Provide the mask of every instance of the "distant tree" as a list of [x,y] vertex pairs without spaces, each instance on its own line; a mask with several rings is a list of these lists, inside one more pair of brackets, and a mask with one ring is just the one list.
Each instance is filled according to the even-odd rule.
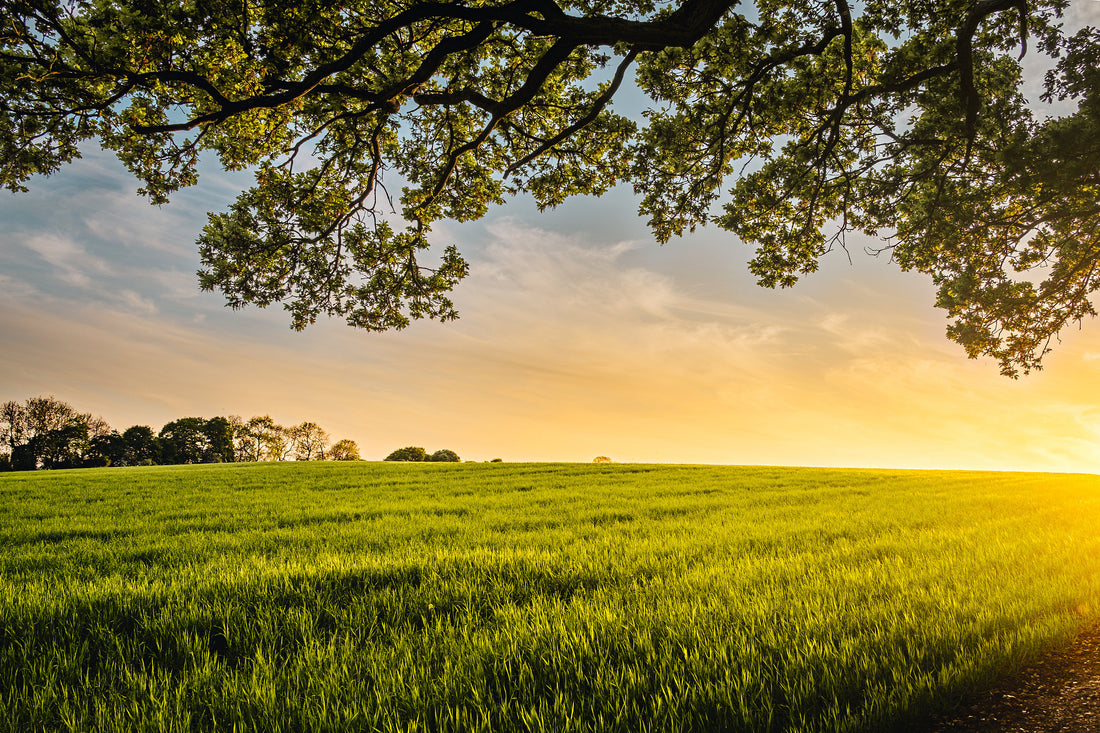
[[406,461],[421,462],[427,460],[427,453],[423,447],[408,446],[394,451],[383,460],[390,461]]
[[280,460],[284,439],[282,435],[284,429],[279,425],[268,415],[251,417],[243,427],[243,432],[237,439],[239,460],[251,461]]
[[81,415],[88,427],[88,433],[89,439],[108,436],[113,432],[115,432],[108,422],[101,416],[93,416],[90,413]]
[[[103,418],[77,412],[72,406],[51,396],[37,396],[22,403],[10,401],[0,405],[0,456],[4,457],[3,470],[32,470],[39,468],[207,463],[214,462],[324,459],[331,438],[317,423],[307,421],[290,429],[278,424],[268,415],[254,417],[246,422],[237,416],[205,418],[197,417],[180,418],[165,425],[158,435],[149,426],[133,426],[119,435]],[[353,441],[347,441],[339,453],[358,461],[358,449]]]
[[34,447],[29,443],[21,443],[15,447],[11,454],[10,459],[11,470],[16,471],[32,471],[38,469],[38,462]]
[[29,444],[42,468],[49,469],[77,468],[82,466],[90,446],[87,424],[82,416],[73,419],[63,426],[40,433],[33,438]]
[[290,430],[286,427],[279,424],[275,424],[268,437],[267,449],[268,453],[268,460],[281,461],[292,459],[294,451],[294,443],[291,437]]
[[287,430],[287,433],[293,444],[294,457],[298,460],[323,460],[325,456],[325,449],[328,445],[329,435],[315,422],[304,422]]
[[232,462],[235,460],[234,427],[227,418],[218,416],[207,420],[202,428],[207,441],[207,445],[203,455],[203,462],[212,463]]
[[115,467],[128,465],[127,460],[126,440],[116,430],[104,435],[90,436],[88,452],[84,460],[84,467],[116,466]]
[[26,416],[26,410],[23,404],[13,401],[9,401],[0,406],[0,438],[6,446],[9,457],[15,451],[16,447],[24,443],[24,435],[27,429]]
[[441,449],[436,451],[426,458],[427,460],[433,462],[460,462],[460,458],[456,452],[448,449]]
[[266,452],[266,428],[267,424],[274,425],[274,421],[268,416],[255,416],[245,422],[236,437],[238,460],[252,462],[265,460]]
[[187,464],[202,463],[209,447],[209,441],[205,432],[206,420],[198,417],[179,418],[167,424],[161,430],[158,437],[161,450],[161,464]]
[[490,462],[496,463],[503,462],[501,458],[492,458]]
[[91,416],[78,413],[69,403],[58,400],[52,396],[39,396],[28,399],[24,406],[25,424],[24,438],[28,441],[36,437],[55,430],[61,430],[67,427],[75,420],[83,417],[86,426],[91,420]]
[[148,426],[139,425],[128,428],[122,434],[125,450],[124,464],[132,466],[155,464],[159,461],[161,452],[159,442],[152,429]]
[[593,459],[593,463],[611,463],[612,459],[606,456],[598,456]]
[[355,461],[360,460],[359,450],[355,441],[348,439],[342,439],[333,444],[326,455],[329,460],[348,461]]
[[249,453],[250,437],[248,433],[247,424],[240,415],[230,415],[225,418],[229,424],[233,434],[233,448],[234,456],[236,461],[242,461],[253,460],[248,457]]

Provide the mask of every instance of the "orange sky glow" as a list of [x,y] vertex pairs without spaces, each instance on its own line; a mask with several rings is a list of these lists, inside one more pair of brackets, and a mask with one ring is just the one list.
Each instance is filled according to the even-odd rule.
[[[729,233],[708,229],[659,247],[637,215],[635,197],[620,187],[601,199],[577,199],[544,214],[523,198],[491,211],[480,223],[437,225],[433,241],[457,244],[472,268],[453,296],[462,318],[449,324],[419,322],[402,332],[371,335],[328,320],[295,334],[280,308],[228,310],[217,295],[198,291],[196,239],[210,211],[223,210],[250,178],[205,167],[197,187],[181,191],[167,207],[153,208],[135,195],[136,184],[110,155],[91,147],[82,160],[47,179],[34,179],[29,194],[0,194],[0,401],[49,393],[122,429],[138,423],[158,428],[179,416],[268,415],[286,425],[313,419],[337,438],[354,438],[364,458],[377,459],[404,445],[453,449],[466,460],[587,461],[604,454],[617,461],[1100,472],[1100,325],[1094,319],[1067,329],[1041,371],[1014,381],[1000,376],[992,360],[971,360],[943,335],[946,322],[928,278],[899,271],[886,255],[864,254],[882,242],[855,238],[823,260],[821,270],[785,292],[759,289],[745,267],[752,251]],[[1077,24],[1100,21],[1100,2],[1085,0],[1070,5]]]

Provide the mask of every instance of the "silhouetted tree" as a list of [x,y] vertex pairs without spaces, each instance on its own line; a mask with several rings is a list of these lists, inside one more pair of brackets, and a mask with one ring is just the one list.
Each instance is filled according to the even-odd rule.
[[85,467],[120,466],[128,465],[127,459],[126,440],[116,431],[112,431],[106,435],[91,436],[89,440],[89,448],[84,463]]
[[388,461],[408,461],[419,462],[427,460],[427,453],[423,447],[409,446],[394,451],[383,460]]
[[64,429],[77,419],[83,417],[86,426],[90,419],[90,415],[84,416],[77,412],[69,403],[58,400],[52,396],[39,396],[28,399],[24,407],[25,428],[24,437],[27,441],[51,431]]
[[88,428],[88,435],[89,439],[108,436],[114,431],[107,421],[102,416],[93,416],[89,413],[81,415]]
[[138,424],[127,429],[121,434],[125,445],[125,463],[130,466],[147,465],[159,462],[161,452],[158,440],[151,427]]
[[207,440],[207,444],[203,456],[203,462],[212,463],[234,462],[235,458],[234,439],[234,428],[227,418],[218,416],[207,420],[203,428],[203,432]]
[[[316,460],[324,458],[330,436],[316,423],[308,421],[289,429],[278,424],[268,415],[254,417],[246,422],[238,416],[205,418],[195,417],[180,418],[166,424],[157,435],[149,426],[132,426],[120,435],[103,418],[77,412],[72,406],[53,397],[37,396],[22,403],[11,401],[0,404],[0,457],[4,457],[2,470],[31,470],[45,468],[108,466],[274,460]],[[346,441],[339,454],[359,457],[354,441]]]
[[27,429],[25,410],[25,406],[15,401],[9,401],[0,405],[0,438],[6,446],[8,455],[14,452],[16,447],[24,443],[24,435]]
[[209,441],[205,433],[206,419],[195,417],[177,419],[167,424],[161,430],[158,437],[161,450],[161,464],[188,464],[201,463],[209,447]]
[[62,427],[39,433],[29,443],[43,469],[77,468],[82,466],[89,447],[88,426],[82,418],[77,417]]
[[10,457],[10,465],[16,470],[32,470],[40,466],[46,468],[76,467],[80,465],[89,451],[89,439],[110,434],[111,428],[103,418],[77,412],[70,404],[50,396],[36,396],[21,404],[13,401],[5,402],[0,408],[0,436]]
[[32,471],[38,469],[38,460],[35,452],[35,448],[29,443],[21,443],[15,447],[11,454],[10,461],[12,470],[17,471]]
[[426,458],[427,460],[433,462],[460,462],[460,458],[456,452],[448,449],[441,449],[436,451]]

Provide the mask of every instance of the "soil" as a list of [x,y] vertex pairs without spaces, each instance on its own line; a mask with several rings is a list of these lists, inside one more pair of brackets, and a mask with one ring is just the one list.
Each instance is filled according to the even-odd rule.
[[964,732],[971,733],[1100,733],[1100,624],[1081,633],[1069,647],[1052,653],[1038,662],[1001,681],[994,687],[971,698],[949,716],[936,720],[928,729],[928,733]]

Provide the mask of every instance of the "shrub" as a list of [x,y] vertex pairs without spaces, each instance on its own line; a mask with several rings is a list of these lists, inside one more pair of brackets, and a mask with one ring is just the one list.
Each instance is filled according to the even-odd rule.
[[501,458],[494,458],[489,462],[495,462],[493,463],[499,462],[503,462]]
[[394,451],[383,460],[390,461],[408,461],[421,462],[427,460],[427,453],[423,447],[408,446]]
[[439,449],[427,458],[428,461],[437,462],[460,462],[460,457],[454,451],[447,449]]
[[598,456],[593,459],[593,463],[611,463],[612,459],[606,456]]

